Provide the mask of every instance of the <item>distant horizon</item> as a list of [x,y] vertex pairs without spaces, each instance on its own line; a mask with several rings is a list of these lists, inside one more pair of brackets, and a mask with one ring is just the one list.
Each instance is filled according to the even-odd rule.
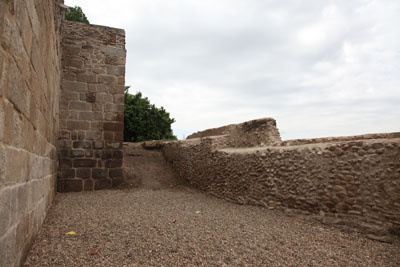
[[265,117],[275,118],[283,140],[292,139],[358,135],[372,133],[400,132],[400,37],[397,33],[400,26],[400,1],[390,0],[319,1],[313,0],[301,4],[297,1],[257,0],[251,1],[239,0],[201,1],[185,0],[155,1],[138,0],[134,1],[116,0],[111,3],[89,0],[65,0],[65,5],[81,7],[91,23],[125,29],[127,54],[126,85],[131,85],[130,92],[140,91],[157,107],[163,106],[177,122],[172,125],[175,135],[180,139],[198,131]]

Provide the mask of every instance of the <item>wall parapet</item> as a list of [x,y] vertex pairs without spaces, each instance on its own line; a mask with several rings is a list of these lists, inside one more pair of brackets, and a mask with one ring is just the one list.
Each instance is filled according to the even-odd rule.
[[165,143],[162,148],[165,158],[174,168],[179,176],[193,186],[219,197],[243,204],[261,205],[271,209],[294,210],[301,213],[309,214],[323,222],[352,228],[372,235],[383,235],[400,234],[400,172],[400,138],[397,132],[349,137],[292,140],[279,142],[257,147],[228,147],[226,141],[230,138],[225,135]]

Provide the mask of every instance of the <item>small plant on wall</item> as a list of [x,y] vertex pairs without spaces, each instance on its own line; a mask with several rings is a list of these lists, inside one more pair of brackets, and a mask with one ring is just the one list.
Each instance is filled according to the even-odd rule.
[[76,6],[74,7],[68,7],[68,9],[65,15],[65,19],[69,21],[73,21],[82,22],[88,24],[89,24],[89,22],[86,16],[83,12],[81,8],[82,7]]

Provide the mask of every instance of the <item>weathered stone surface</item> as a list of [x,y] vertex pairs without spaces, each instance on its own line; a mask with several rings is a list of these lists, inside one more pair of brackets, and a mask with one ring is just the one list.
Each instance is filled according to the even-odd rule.
[[94,181],[90,179],[86,179],[82,182],[84,182],[84,191],[93,191],[94,189]]
[[61,89],[65,92],[86,92],[87,90],[87,84],[83,82],[69,81],[64,80],[61,85]]
[[119,76],[124,76],[125,74],[125,67],[123,66],[107,66],[106,71],[107,69],[107,73],[108,75]]
[[89,168],[79,168],[78,170],[77,168],[77,173],[76,177],[79,178],[90,178],[91,176],[91,169]]
[[58,183],[59,183],[58,186],[59,186],[58,190],[62,192],[78,192],[83,191],[83,180],[81,179],[67,179],[63,180],[59,180]]
[[96,179],[97,178],[108,178],[108,169],[102,169],[94,168],[92,171],[92,177]]
[[[123,132],[123,102],[124,85],[118,83],[125,72],[125,53],[124,32],[117,29],[71,22],[64,22],[64,43],[66,54],[63,54],[63,78],[61,90],[65,97],[60,99],[60,107],[63,111],[60,115],[60,137],[63,141],[63,154],[68,156],[63,156],[62,165],[66,170],[59,171],[59,179],[71,178],[73,169],[76,175],[76,180],[83,179],[82,186],[66,186],[62,185],[58,186],[58,191],[77,190],[90,190],[111,188],[110,169],[120,167]],[[117,37],[112,43],[104,40],[110,40],[109,35]],[[112,171],[112,175],[118,178],[118,174]],[[70,168],[69,162],[72,162],[72,168]],[[73,184],[77,183],[74,179]]]
[[[60,24],[61,15],[57,4],[58,0],[52,1],[31,1],[15,0],[13,1],[1,1],[0,8],[0,266],[20,266],[26,252],[33,237],[39,229],[54,195],[54,186],[49,181],[56,176],[57,160],[54,153],[58,128],[64,126],[58,116],[59,109],[60,67]],[[60,107],[65,109],[65,105],[61,103]],[[73,98],[72,94],[64,97]],[[63,133],[62,138],[68,137]]]
[[99,179],[95,180],[94,190],[95,189],[96,190],[100,190],[112,188],[112,180],[110,179]]
[[[105,53],[108,56],[115,56],[123,58],[125,58],[126,53],[124,49],[116,47],[106,46],[102,47],[101,46],[101,51]],[[123,73],[122,74],[123,76]]]
[[93,144],[93,148],[96,149],[100,149],[104,148],[104,142],[100,141],[94,141]]
[[89,141],[74,141],[73,144],[73,148],[91,149],[92,145],[91,147],[92,143]]
[[61,178],[75,178],[75,173],[76,173],[75,169],[70,168],[68,169],[63,169],[59,170],[59,172],[58,176]]
[[[276,127],[269,118],[266,124],[262,122],[259,130],[257,120],[250,123],[243,123],[238,126],[234,125],[197,133],[201,137],[177,142],[163,142],[160,146],[167,161],[171,163],[179,176],[193,186],[221,197],[240,203],[262,205],[272,209],[293,209],[311,214],[316,217],[340,217],[340,221],[320,219],[330,224],[341,224],[378,236],[387,235],[390,231],[390,227],[400,221],[399,191],[398,172],[400,168],[400,154],[397,149],[400,145],[400,139],[394,134],[381,134],[346,137],[293,140],[280,142]],[[243,140],[240,139],[240,132],[243,136]],[[204,135],[218,134],[208,137]],[[364,150],[368,153],[359,153]]]
[[107,160],[105,165],[106,165],[107,168],[118,168],[122,167],[122,160],[120,159],[116,159],[114,160]]
[[65,169],[66,168],[72,168],[72,160],[67,158],[59,158],[59,168]]
[[6,231],[8,230],[8,227],[10,223],[11,210],[10,208],[11,204],[10,201],[11,197],[10,194],[10,190],[6,189],[2,189],[1,191],[0,189],[0,237]]
[[72,121],[67,121],[67,129],[70,130],[89,130],[90,128],[90,124],[89,124],[85,121],[80,121],[70,120]]
[[92,107],[93,106],[89,103],[85,102],[78,102],[73,101],[75,102],[70,102],[69,106],[69,110],[86,111],[90,111]]
[[110,169],[109,174],[110,177],[112,178],[123,177],[123,172],[122,168],[118,169]]
[[16,247],[16,238],[15,227],[11,228],[7,228],[8,231],[0,235],[0,266],[13,266],[15,261],[15,254],[19,252],[20,248]]
[[116,77],[111,75],[98,75],[98,83],[110,83],[108,84],[115,83],[117,81]]
[[77,76],[77,80],[80,82],[89,83],[87,82],[94,83],[97,81],[96,76],[95,74],[89,74],[79,73]]
[[73,166],[74,168],[87,167],[95,167],[97,161],[94,159],[74,159],[73,162]]
[[119,132],[123,131],[124,124],[123,123],[115,122],[105,122],[103,125],[104,132],[105,131],[114,131]]
[[1,144],[0,147],[0,187],[5,185],[6,181],[6,176],[5,178],[7,161],[5,150],[5,149]]

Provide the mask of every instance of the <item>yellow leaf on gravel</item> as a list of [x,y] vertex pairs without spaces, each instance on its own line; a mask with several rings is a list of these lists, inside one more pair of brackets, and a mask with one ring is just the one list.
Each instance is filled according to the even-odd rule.
[[66,235],[75,235],[77,233],[72,231],[71,232],[67,232]]

